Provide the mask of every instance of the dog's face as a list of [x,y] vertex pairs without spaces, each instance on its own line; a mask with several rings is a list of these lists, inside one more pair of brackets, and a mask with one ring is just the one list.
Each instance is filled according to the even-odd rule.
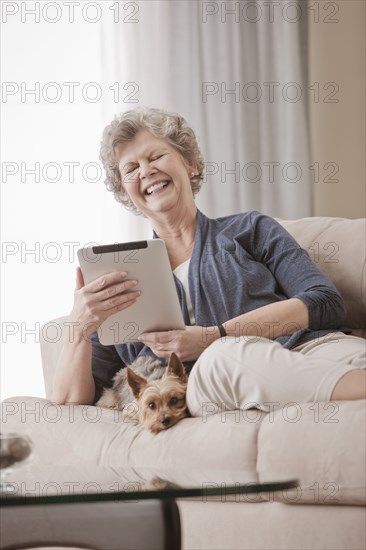
[[156,433],[169,428],[188,415],[186,403],[186,398],[187,378],[183,364],[173,352],[170,357],[168,366],[162,379],[148,383],[144,378],[138,375],[131,369],[127,367],[127,380],[137,401],[139,410],[138,411],[139,421],[151,432]]

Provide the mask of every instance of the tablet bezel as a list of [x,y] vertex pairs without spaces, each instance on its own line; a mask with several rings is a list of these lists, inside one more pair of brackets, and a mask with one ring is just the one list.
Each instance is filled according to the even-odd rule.
[[185,329],[185,325],[165,243],[162,239],[152,239],[86,247],[78,250],[77,254],[85,285],[98,278],[113,271],[127,271],[127,279],[135,279],[139,281],[138,285],[131,290],[141,290],[141,294],[133,305],[126,309],[113,314],[103,322],[98,331],[99,340],[104,345],[115,345],[138,341],[137,337],[144,332],[180,329]]

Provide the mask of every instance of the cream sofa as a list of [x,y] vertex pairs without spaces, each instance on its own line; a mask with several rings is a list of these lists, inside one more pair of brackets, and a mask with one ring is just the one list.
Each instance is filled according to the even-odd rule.
[[[95,415],[94,407],[74,406],[70,417],[70,408],[52,405],[46,398],[16,397],[3,402],[2,432],[25,430],[34,441],[37,466],[56,464],[65,467],[72,461],[84,464],[86,468],[99,464],[121,467],[169,469],[174,468],[183,469],[242,470],[255,479],[266,480],[299,478],[301,484],[298,490],[224,501],[220,498],[179,500],[184,549],[275,549],[362,549],[366,547],[365,410],[365,401],[299,404],[294,403],[277,412],[268,414],[255,411],[208,414],[205,418],[189,418],[163,433],[153,435],[134,424],[117,421],[113,411],[104,409],[100,416]],[[359,336],[366,337],[366,305],[365,220],[351,220],[336,218],[305,218],[297,221],[280,221],[336,285],[344,297],[348,312],[347,325]],[[59,319],[48,324],[42,331],[42,356],[47,397],[50,395],[53,371],[61,343],[56,336],[65,319]],[[24,411],[36,411],[28,416]]]

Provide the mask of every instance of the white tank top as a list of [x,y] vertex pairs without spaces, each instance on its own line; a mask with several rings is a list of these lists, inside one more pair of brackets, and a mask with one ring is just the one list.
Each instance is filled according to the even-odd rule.
[[189,285],[188,278],[190,259],[188,259],[173,270],[174,275],[179,279],[183,286],[185,292],[188,311],[191,325],[195,325],[195,319],[190,295],[189,290]]

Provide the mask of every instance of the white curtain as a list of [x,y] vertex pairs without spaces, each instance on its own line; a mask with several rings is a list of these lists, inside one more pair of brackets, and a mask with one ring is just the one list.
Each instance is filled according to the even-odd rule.
[[[307,18],[303,2],[274,3],[262,1],[221,2],[147,1],[131,2],[135,12],[118,24],[107,21],[103,28],[103,57],[106,81],[120,82],[120,101],[118,105],[110,100],[103,113],[107,124],[115,111],[122,111],[142,105],[157,107],[179,112],[192,124],[198,136],[206,163],[206,180],[196,202],[204,212],[213,217],[253,209],[278,217],[293,218],[311,215],[311,188],[307,107]],[[140,226],[136,220],[135,231]]]
[[[45,12],[43,3],[20,2],[18,11],[14,8],[14,15],[4,16],[2,27],[2,109],[1,260],[1,373],[0,398],[22,395],[45,396],[40,353],[39,334],[42,323],[71,312],[75,284],[76,250],[93,242],[102,244],[122,240],[126,232],[122,231],[122,209],[106,191],[103,184],[102,170],[97,171],[102,125],[102,102],[92,100],[96,89],[100,89],[103,97],[109,94],[108,83],[101,79],[101,23],[91,23],[81,17],[83,5],[75,6],[75,23],[70,23],[65,3],[59,2],[60,21],[51,24],[47,19],[58,15],[53,4]],[[74,98],[69,93],[67,82],[75,83]],[[94,16],[91,6],[88,16]]]

